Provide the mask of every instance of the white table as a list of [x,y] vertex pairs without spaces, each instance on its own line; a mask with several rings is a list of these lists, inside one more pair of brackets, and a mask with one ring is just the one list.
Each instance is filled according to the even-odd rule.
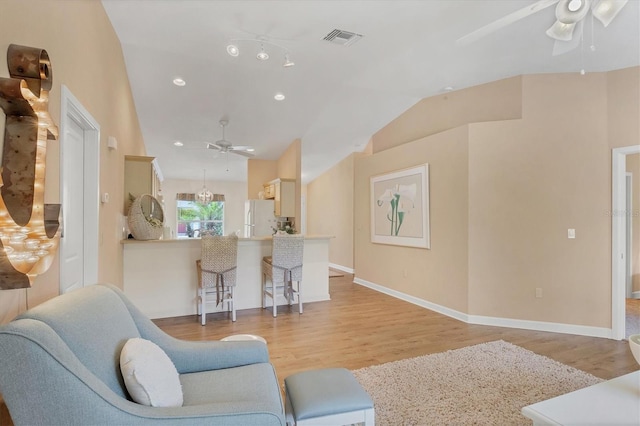
[[524,407],[521,411],[523,415],[533,420],[534,425],[640,425],[640,370],[632,373],[579,390],[544,401]]

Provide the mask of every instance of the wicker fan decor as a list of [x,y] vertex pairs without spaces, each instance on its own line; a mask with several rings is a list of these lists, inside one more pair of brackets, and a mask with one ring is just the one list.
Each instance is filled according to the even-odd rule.
[[163,232],[164,214],[161,204],[152,196],[148,194],[143,194],[135,199],[131,205],[128,214],[128,224],[130,232],[136,240],[154,240],[159,239]]

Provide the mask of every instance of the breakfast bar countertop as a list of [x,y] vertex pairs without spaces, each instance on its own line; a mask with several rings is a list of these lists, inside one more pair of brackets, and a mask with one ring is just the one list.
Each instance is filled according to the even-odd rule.
[[[180,238],[178,239],[169,239],[147,240],[125,239],[121,240],[121,244],[159,243],[183,242],[192,241],[200,241],[200,238]],[[239,242],[248,241],[271,241],[272,236],[265,236],[263,237],[255,237],[249,238],[239,237],[238,240]],[[329,239],[334,238],[334,236],[328,235],[310,235],[304,235],[305,240],[318,239]]]
[[[193,315],[197,313],[196,301],[197,275],[195,263],[201,256],[201,241],[198,237],[185,239],[151,240],[139,240],[131,239],[123,240],[123,291],[144,314],[153,319],[160,318]],[[236,310],[259,308],[262,304],[262,257],[271,255],[272,245],[272,236],[253,238],[238,238],[237,275],[235,292]],[[306,235],[305,239],[303,259],[302,301],[306,303],[330,300],[328,275],[329,263],[328,249],[331,235]],[[208,313],[221,309],[222,303],[219,307],[211,306],[207,308]],[[287,302],[280,294],[277,301],[279,305]]]

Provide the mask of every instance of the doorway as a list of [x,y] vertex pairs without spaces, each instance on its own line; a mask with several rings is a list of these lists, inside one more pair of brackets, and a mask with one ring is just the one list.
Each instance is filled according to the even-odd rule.
[[61,123],[60,136],[60,180],[62,212],[62,230],[60,244],[60,294],[65,293],[97,282],[98,271],[99,195],[99,154],[100,126],[65,85],[62,88]]
[[640,145],[631,146],[613,149],[612,154],[612,207],[611,211],[612,231],[612,338],[618,340],[624,339],[626,335],[626,300],[628,292],[628,275],[631,262],[635,255],[633,251],[633,245],[629,244],[630,230],[629,217],[634,215],[628,208],[627,163],[627,156],[640,153]]

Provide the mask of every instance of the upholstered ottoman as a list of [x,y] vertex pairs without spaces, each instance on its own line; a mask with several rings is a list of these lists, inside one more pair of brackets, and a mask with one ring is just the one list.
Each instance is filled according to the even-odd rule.
[[350,371],[342,368],[331,368],[307,371],[291,375],[285,379],[286,406],[285,411],[287,418],[287,423],[299,426],[304,425],[344,425],[358,423],[363,423],[367,426],[375,425],[374,405],[370,397],[357,381]]

